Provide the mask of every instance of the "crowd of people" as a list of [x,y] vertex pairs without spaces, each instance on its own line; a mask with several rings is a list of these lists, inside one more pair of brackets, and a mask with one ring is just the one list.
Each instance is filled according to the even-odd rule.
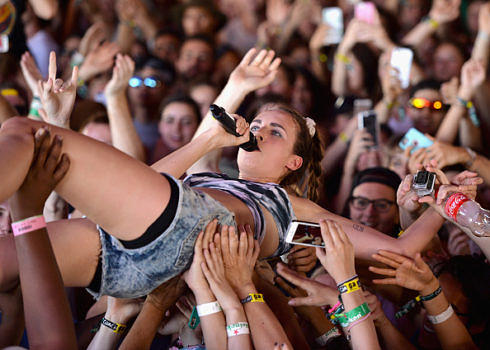
[[[0,0],[0,349],[348,349],[490,349],[490,215],[480,208],[490,208],[490,1],[478,0],[393,0],[366,2],[353,0]],[[288,234],[295,221],[318,224],[321,234],[313,245],[291,244]],[[228,133],[209,111],[211,103],[223,108],[235,119],[235,134]],[[414,190],[414,176],[422,170],[435,175],[434,190],[424,193]],[[464,202],[472,202],[472,221],[457,215]],[[249,141],[252,133],[258,146],[252,151],[239,146]]]

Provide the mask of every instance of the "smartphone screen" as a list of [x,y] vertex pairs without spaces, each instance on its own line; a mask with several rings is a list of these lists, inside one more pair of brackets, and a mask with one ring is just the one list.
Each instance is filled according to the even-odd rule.
[[330,7],[322,9],[322,22],[329,26],[329,29],[325,38],[324,39],[324,44],[326,45],[337,44],[341,42],[343,34],[343,15],[342,10],[338,7]]
[[323,239],[322,239],[320,226],[318,224],[302,222],[293,222],[292,225],[295,225],[294,235],[290,239],[290,234],[288,231],[288,242],[294,244],[304,245],[309,246],[324,246]]
[[410,82],[410,74],[412,63],[413,57],[413,53],[411,49],[405,48],[399,48],[401,47],[393,49],[390,62],[391,66],[396,69],[398,77],[401,83],[401,88],[405,89],[409,86]]
[[370,24],[373,24],[375,20],[375,11],[376,13],[375,5],[371,2],[359,2],[355,7],[355,18]]

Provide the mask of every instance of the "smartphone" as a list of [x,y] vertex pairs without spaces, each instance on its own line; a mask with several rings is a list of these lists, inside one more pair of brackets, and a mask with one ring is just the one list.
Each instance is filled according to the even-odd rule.
[[356,7],[355,8],[354,12],[355,18],[356,18],[367,23],[372,24],[374,23],[376,10],[375,5],[371,2],[361,2],[354,6]]
[[410,74],[413,58],[413,54],[412,50],[407,48],[398,47],[393,49],[390,62],[391,66],[397,70],[397,75],[401,83],[401,88],[405,89],[409,86],[410,82]]
[[299,245],[317,247],[324,247],[324,243],[322,238],[321,233],[320,225],[315,223],[305,222],[293,220],[289,226],[287,232],[286,238],[286,242]]
[[404,150],[410,146],[414,146],[411,152],[411,154],[418,149],[430,147],[434,143],[429,138],[415,128],[410,128],[399,143],[400,148]]
[[328,7],[322,9],[322,22],[330,27],[329,31],[324,39],[324,44],[327,45],[337,44],[341,42],[343,34],[343,15],[342,10],[338,7]]
[[378,131],[377,133],[378,128],[377,123],[376,112],[373,110],[367,110],[369,111],[360,112],[358,115],[358,128],[361,129],[366,129],[369,134],[371,134],[372,138],[376,146],[378,144],[377,139]]

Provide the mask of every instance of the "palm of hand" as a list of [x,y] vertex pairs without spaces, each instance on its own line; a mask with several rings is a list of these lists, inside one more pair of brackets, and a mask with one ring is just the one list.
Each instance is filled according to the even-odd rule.
[[53,91],[49,92],[43,100],[43,107],[52,122],[61,123],[65,122],[67,117],[69,117],[76,95],[76,90],[75,86],[71,85],[66,90],[60,91]]
[[269,75],[270,71],[261,68],[257,66],[248,66],[244,67],[238,66],[232,73],[230,76],[230,81],[241,85],[247,88],[247,90],[252,91],[266,86],[271,83],[274,77]]
[[395,277],[397,284],[403,287],[414,290],[420,291],[431,281],[432,275],[431,271],[426,271],[417,267],[414,261],[410,260],[405,261],[397,268]]

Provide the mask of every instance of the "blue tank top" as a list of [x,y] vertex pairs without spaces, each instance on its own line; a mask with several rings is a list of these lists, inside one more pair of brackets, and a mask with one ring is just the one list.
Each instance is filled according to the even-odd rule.
[[265,219],[261,209],[260,205],[270,212],[274,220],[277,227],[279,239],[279,246],[273,256],[278,256],[284,254],[289,250],[289,245],[285,241],[288,226],[295,217],[288,195],[282,187],[273,183],[261,183],[245,180],[231,178],[226,175],[208,172],[189,175],[183,181],[191,187],[199,187],[217,189],[229,193],[243,202],[250,210],[254,219],[255,237],[261,243],[266,233]]

